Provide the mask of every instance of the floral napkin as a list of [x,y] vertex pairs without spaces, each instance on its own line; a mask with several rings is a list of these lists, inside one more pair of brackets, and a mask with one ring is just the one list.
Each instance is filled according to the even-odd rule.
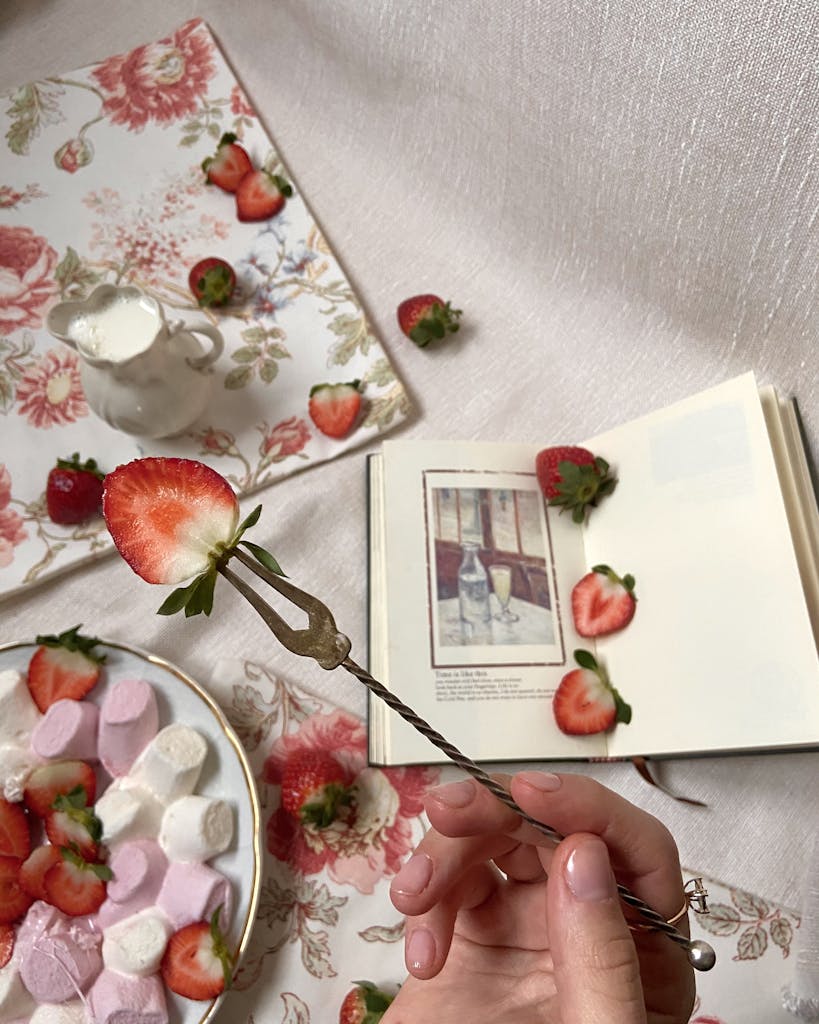
[[[409,412],[409,401],[349,282],[204,22],[194,19],[164,39],[82,69],[23,86],[1,100],[0,220],[0,596],[109,549],[109,539],[100,520],[75,528],[56,527],[45,514],[44,491],[47,473],[58,457],[94,457],[104,471],[144,453],[193,457],[215,466],[242,493],[251,492],[301,468],[326,461],[400,423]],[[215,366],[214,396],[203,418],[182,436],[158,442],[136,439],[109,427],[88,408],[81,384],[78,355],[46,331],[43,318],[55,301],[84,298],[100,283],[136,284],[161,302],[169,319],[202,320],[186,278],[195,261],[211,254],[226,258],[237,271],[240,295],[224,312],[207,314],[224,335],[225,351]],[[281,212],[268,221],[241,224],[236,217],[234,197],[206,183],[200,166],[228,130],[238,136],[255,163],[287,178],[295,191]],[[365,404],[360,422],[344,440],[333,440],[317,432],[306,411],[310,388],[317,383],[360,380]]]

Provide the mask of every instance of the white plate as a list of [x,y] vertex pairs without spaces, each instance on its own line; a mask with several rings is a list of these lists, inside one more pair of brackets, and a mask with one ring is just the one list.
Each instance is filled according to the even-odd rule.
[[[125,677],[144,679],[154,687],[158,703],[160,728],[175,722],[183,722],[199,731],[208,741],[208,753],[196,792],[224,799],[235,809],[235,832],[231,848],[209,862],[232,882],[236,907],[227,937],[240,958],[248,944],[256,912],[261,882],[261,858],[260,811],[253,776],[241,743],[219,707],[203,689],[181,670],[162,659],[127,645],[102,640],[98,650],[107,656],[100,681],[86,698],[99,703],[112,684]],[[174,1024],[205,1024],[214,1017],[223,996],[209,1003],[189,1001],[166,990],[170,1021]],[[31,641],[0,645],[0,670],[12,668],[25,673],[36,646]]]

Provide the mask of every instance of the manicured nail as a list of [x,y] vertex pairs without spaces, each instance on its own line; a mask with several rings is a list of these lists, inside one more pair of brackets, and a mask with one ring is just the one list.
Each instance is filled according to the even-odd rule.
[[561,787],[562,781],[559,776],[549,773],[528,770],[519,772],[516,777],[519,780],[542,792],[551,792],[555,791]]
[[431,933],[425,928],[416,928],[409,935],[406,948],[406,965],[410,971],[426,971],[431,967],[434,961],[436,948],[434,939]]
[[412,896],[417,895],[423,891],[429,883],[433,872],[433,864],[431,858],[425,854],[414,854],[400,870],[393,880],[391,887],[392,891],[402,895]]
[[600,840],[593,837],[582,842],[570,855],[565,866],[565,874],[567,885],[577,900],[584,902],[600,902],[613,896],[616,891],[616,884],[611,870],[606,845]]
[[467,806],[473,801],[476,792],[474,783],[467,780],[436,787],[429,791],[427,795],[435,800],[452,808],[463,808]]

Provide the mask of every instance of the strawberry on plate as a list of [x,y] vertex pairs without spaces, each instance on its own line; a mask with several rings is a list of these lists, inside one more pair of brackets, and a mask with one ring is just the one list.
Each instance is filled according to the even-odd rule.
[[243,177],[236,190],[236,206],[238,219],[243,222],[265,220],[274,216],[283,208],[286,198],[292,196],[292,186],[282,177],[261,169],[252,171]]
[[77,851],[64,847],[60,849],[61,859],[46,871],[43,877],[43,884],[50,904],[69,916],[83,916],[95,913],[105,900],[107,888],[106,884],[113,876],[110,868],[105,865],[86,861]]
[[369,981],[357,981],[345,997],[341,1005],[339,1016],[339,1024],[378,1024],[394,998],[380,990]]
[[236,135],[232,133],[225,133],[221,138],[215,155],[204,160],[201,166],[205,173],[207,182],[215,185],[227,192],[235,193],[242,179],[253,170],[252,162],[246,151],[237,141]]
[[221,906],[215,910],[210,921],[199,921],[184,927],[172,935],[165,950],[160,969],[165,984],[175,993],[193,1000],[211,1000],[231,986],[234,960],[230,953],[218,923]]
[[15,930],[11,924],[2,924],[0,927],[0,969],[6,966],[11,959],[13,953],[15,941]]
[[220,257],[207,257],[198,261],[190,270],[188,280],[190,289],[200,307],[222,307],[230,301],[236,286],[236,275],[230,264]]
[[45,818],[45,830],[49,840],[55,847],[69,847],[76,850],[87,860],[95,860],[99,857],[102,834],[102,823],[88,804],[85,788],[79,785],[66,794],[60,794],[55,798],[52,812]]
[[28,665],[27,684],[32,697],[40,711],[45,713],[52,704],[61,699],[79,700],[86,696],[99,680],[102,665],[106,656],[93,651],[100,642],[97,638],[84,636],[78,632],[79,625],[56,635],[40,635],[35,640],[39,646]]
[[44,877],[48,870],[62,859],[60,849],[55,845],[45,844],[35,848],[21,866],[19,874],[19,883],[22,889],[35,900],[48,901],[48,896],[44,883]]
[[101,505],[103,473],[99,469],[95,460],[91,459],[80,462],[79,453],[74,453],[69,460],[58,458],[56,465],[49,472],[46,485],[46,504],[49,517],[53,522],[62,525],[74,525],[84,522],[98,514]]
[[282,776],[281,789],[282,807],[290,814],[305,824],[312,824],[318,828],[326,828],[338,818],[340,809],[352,803],[352,791],[345,771],[338,761],[327,752],[319,750],[309,750],[296,755],[286,763]]
[[444,338],[446,334],[457,332],[462,311],[451,307],[451,302],[445,302],[435,294],[420,294],[406,299],[399,304],[397,311],[397,318],[401,331],[419,347],[426,347],[430,342]]
[[619,721],[627,725],[631,720],[631,707],[623,701],[618,692],[612,685],[605,671],[596,661],[590,652],[576,649],[574,656],[580,668],[571,671],[563,677],[553,697],[553,711],[556,723],[562,732],[571,735],[587,735],[607,731]]
[[34,769],[27,779],[24,789],[23,797],[26,807],[39,818],[46,818],[51,812],[58,797],[69,793],[80,787],[84,789],[88,804],[93,805],[96,795],[96,778],[93,768],[85,762],[77,760],[66,760],[46,763]]
[[348,383],[328,384],[319,384],[312,387],[309,395],[308,412],[315,425],[322,433],[333,438],[342,438],[350,431],[358,416],[362,402],[359,379]]
[[583,637],[594,637],[607,635],[625,628],[632,620],[636,607],[634,592],[635,581],[633,576],[628,574],[621,578],[608,565],[597,565],[576,584],[571,593],[572,612],[576,631]]
[[0,798],[0,855],[14,857],[23,860],[28,857],[31,849],[31,839],[28,816],[19,804],[9,802],[4,799]]
[[609,464],[603,459],[594,455],[587,449],[576,446],[553,446],[540,451],[536,458],[536,475],[543,494],[550,506],[560,506],[561,511],[571,510],[573,521],[579,524],[584,522],[590,509],[596,507],[600,500],[614,490],[617,481],[609,472]]
[[11,924],[23,917],[34,900],[21,886],[19,879],[22,862],[19,858],[0,855],[0,924]]

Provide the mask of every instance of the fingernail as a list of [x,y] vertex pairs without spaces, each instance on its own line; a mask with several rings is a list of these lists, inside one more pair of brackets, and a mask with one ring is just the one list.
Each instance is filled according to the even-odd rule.
[[468,806],[475,797],[475,786],[471,781],[467,780],[444,785],[434,788],[428,792],[428,796],[452,808],[462,808]]
[[406,948],[406,965],[410,971],[426,971],[432,966],[435,956],[435,942],[431,933],[426,928],[416,928],[409,935]]
[[432,860],[428,855],[419,853],[412,856],[400,870],[392,882],[391,889],[398,894],[410,896],[417,895],[423,891],[429,883],[433,872]]
[[516,778],[538,790],[544,792],[551,792],[555,791],[561,787],[562,781],[559,776],[549,773],[528,770],[519,772]]
[[582,902],[600,902],[613,896],[617,892],[605,844],[600,839],[589,839],[582,842],[570,855],[565,866],[565,876],[567,884],[576,899]]

